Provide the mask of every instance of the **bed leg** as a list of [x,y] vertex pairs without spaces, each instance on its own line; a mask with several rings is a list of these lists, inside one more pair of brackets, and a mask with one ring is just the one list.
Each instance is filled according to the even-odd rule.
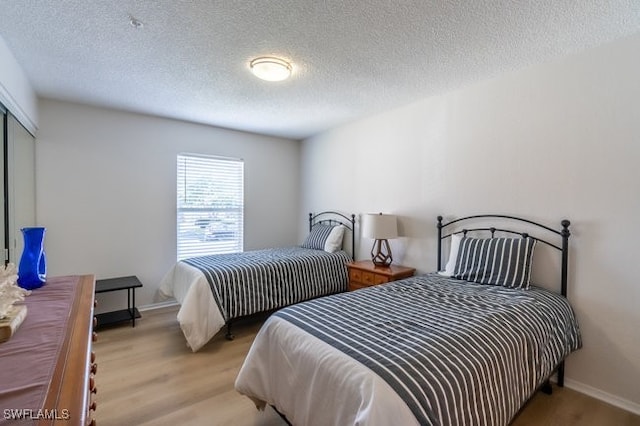
[[559,364],[557,374],[557,385],[560,387],[564,387],[564,360]]
[[548,378],[543,384],[540,389],[542,392],[548,395],[551,395],[552,393],[552,386]]
[[233,340],[234,340],[234,336],[231,331],[231,320],[229,320],[226,325],[226,331],[225,338],[230,341]]
[[292,426],[292,425],[284,415],[279,411],[278,410],[274,405],[271,405],[271,406],[273,409],[288,426]]

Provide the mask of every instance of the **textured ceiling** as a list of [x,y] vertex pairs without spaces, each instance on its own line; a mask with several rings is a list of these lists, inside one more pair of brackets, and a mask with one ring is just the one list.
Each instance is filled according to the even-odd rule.
[[[21,64],[39,96],[98,105],[260,133],[300,139],[363,116],[386,110],[525,66],[550,60],[640,32],[640,0],[502,0],[343,0],[231,0],[225,1],[127,0],[0,0],[0,34]],[[261,55],[276,55],[294,62],[293,78],[272,84],[257,79],[248,71],[248,60]],[[129,23],[129,14],[145,23],[139,30]]]

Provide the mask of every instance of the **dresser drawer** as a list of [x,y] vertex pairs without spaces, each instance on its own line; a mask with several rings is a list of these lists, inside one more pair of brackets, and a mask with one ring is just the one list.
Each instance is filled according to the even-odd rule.
[[349,280],[353,282],[356,282],[361,283],[362,281],[362,271],[358,269],[350,269],[349,272]]

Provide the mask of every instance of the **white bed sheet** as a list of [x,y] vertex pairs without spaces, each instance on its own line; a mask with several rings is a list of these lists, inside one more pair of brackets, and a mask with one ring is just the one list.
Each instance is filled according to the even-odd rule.
[[203,273],[196,268],[183,262],[177,262],[164,277],[160,285],[159,293],[164,299],[174,298],[181,306],[177,316],[178,321],[189,346],[193,352],[197,351],[209,341],[225,324],[224,318],[215,301],[209,284]]
[[238,392],[251,398],[259,409],[263,409],[266,404],[273,405],[294,425],[365,425],[369,426],[408,425],[418,425],[417,421],[407,405],[384,380],[362,364],[287,321],[277,317],[270,317],[259,332],[236,379],[235,387]]

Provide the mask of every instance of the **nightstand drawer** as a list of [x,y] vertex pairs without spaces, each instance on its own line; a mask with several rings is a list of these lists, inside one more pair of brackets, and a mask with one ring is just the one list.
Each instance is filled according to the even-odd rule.
[[351,282],[359,284],[363,286],[369,286],[389,282],[387,277],[370,272],[356,269],[351,269],[349,273],[349,279]]
[[370,272],[362,271],[362,280],[361,282],[366,285],[374,285],[376,277],[376,275]]
[[351,291],[357,290],[359,289],[366,288],[370,287],[370,286],[354,282],[355,281],[350,281],[348,286],[348,290]]
[[348,289],[350,291],[383,284],[400,279],[409,277],[414,274],[415,269],[399,265],[393,265],[385,267],[376,266],[372,263],[368,261],[359,261],[347,264],[349,280]]
[[387,276],[379,275],[375,275],[373,284],[377,285],[379,284],[383,284],[389,282],[389,278]]

